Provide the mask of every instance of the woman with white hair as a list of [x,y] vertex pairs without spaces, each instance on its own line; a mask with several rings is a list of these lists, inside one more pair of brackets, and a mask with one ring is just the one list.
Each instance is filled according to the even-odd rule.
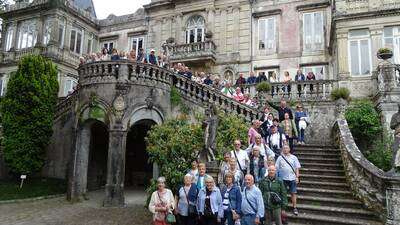
[[181,225],[195,225],[196,221],[197,213],[196,205],[197,197],[197,188],[195,184],[193,184],[193,181],[194,177],[190,174],[186,174],[184,177],[184,186],[180,187],[176,196],[175,200],[177,203],[175,210],[175,214],[179,215],[179,220]]
[[168,215],[168,217],[171,215],[175,205],[174,197],[171,190],[167,189],[165,183],[166,181],[164,177],[159,177],[157,180],[157,190],[152,193],[151,198],[149,205],[149,210],[153,215],[153,217],[154,225],[169,225],[166,220]]
[[197,207],[198,213],[200,217],[199,225],[216,225],[222,221],[220,220],[224,217],[222,197],[220,190],[215,184],[214,180],[211,176],[207,176],[205,179],[206,188],[200,190],[198,196],[197,203]]

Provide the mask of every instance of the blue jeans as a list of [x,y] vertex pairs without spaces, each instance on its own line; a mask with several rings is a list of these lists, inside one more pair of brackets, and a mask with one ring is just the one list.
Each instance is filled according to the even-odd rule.
[[255,223],[256,215],[244,215],[241,219],[241,225],[256,225]]
[[305,129],[299,129],[299,137],[298,141],[300,142],[304,142],[304,137]]
[[221,224],[225,224],[225,221],[227,221],[227,224],[230,225],[234,225],[235,221],[234,222],[232,212],[231,210],[227,210],[225,211],[224,212],[224,217],[221,221]]

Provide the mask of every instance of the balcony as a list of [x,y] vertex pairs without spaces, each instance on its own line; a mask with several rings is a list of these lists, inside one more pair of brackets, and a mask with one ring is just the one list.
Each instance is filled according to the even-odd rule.
[[215,63],[216,59],[216,46],[213,41],[209,40],[207,41],[187,44],[173,45],[169,45],[168,48],[170,55],[170,61],[173,63],[181,62],[188,63],[199,63],[210,62]]
[[41,55],[52,59],[57,62],[62,62],[76,68],[79,64],[79,55],[73,53],[67,49],[62,49],[57,46],[49,46],[45,47],[35,46],[35,47],[18,50],[13,50],[5,52],[0,52],[0,64],[4,64],[17,63],[23,56],[32,54],[35,55]]

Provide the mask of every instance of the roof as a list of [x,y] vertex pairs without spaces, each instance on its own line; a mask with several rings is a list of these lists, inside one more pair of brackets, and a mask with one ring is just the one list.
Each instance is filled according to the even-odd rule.
[[94,17],[97,18],[94,5],[92,0],[73,0],[75,6],[77,6],[77,7],[87,11],[91,13],[90,14]]

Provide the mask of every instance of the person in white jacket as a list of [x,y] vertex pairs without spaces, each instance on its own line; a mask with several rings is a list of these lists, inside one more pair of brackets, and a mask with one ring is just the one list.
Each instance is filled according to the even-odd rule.
[[165,220],[166,217],[168,213],[172,213],[174,209],[175,204],[175,200],[172,191],[168,189],[164,186],[166,181],[164,177],[159,177],[157,180],[157,190],[152,193],[151,198],[149,205],[149,210],[153,215],[153,219],[154,225],[168,225]]

